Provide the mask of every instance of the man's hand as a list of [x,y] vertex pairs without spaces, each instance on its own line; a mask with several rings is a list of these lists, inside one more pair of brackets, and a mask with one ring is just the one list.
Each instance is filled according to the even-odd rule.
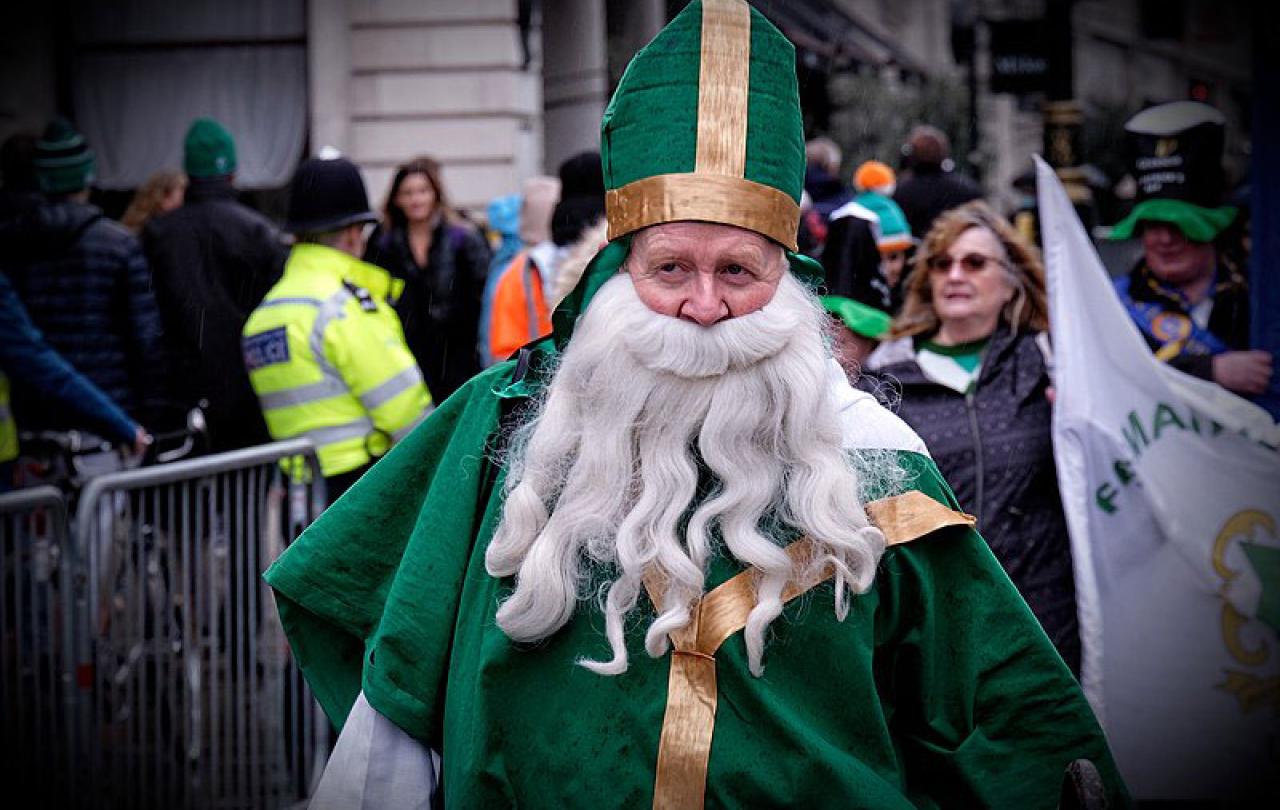
[[1228,389],[1240,394],[1251,395],[1261,394],[1267,390],[1273,371],[1273,359],[1270,353],[1260,350],[1230,351],[1214,356],[1212,362],[1212,375],[1215,382]]

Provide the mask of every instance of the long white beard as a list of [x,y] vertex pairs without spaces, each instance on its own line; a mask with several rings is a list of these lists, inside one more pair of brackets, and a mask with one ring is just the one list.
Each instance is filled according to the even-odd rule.
[[[667,652],[668,634],[688,624],[695,601],[702,596],[716,528],[732,558],[757,572],[757,600],[743,631],[752,672],[761,675],[766,627],[781,613],[783,588],[810,566],[834,569],[837,618],[847,615],[849,590],[861,593],[870,586],[884,543],[883,534],[866,522],[855,464],[843,448],[841,425],[828,387],[822,311],[816,300],[786,272],[773,300],[760,311],[705,327],[650,311],[637,297],[629,275],[619,274],[600,289],[575,331],[535,418],[514,438],[502,517],[485,557],[491,576],[516,576],[515,591],[498,607],[497,623],[513,641],[537,641],[554,633],[571,619],[579,601],[591,597],[592,570],[618,573],[602,594],[612,660],[579,662],[600,674],[619,674],[628,668],[623,619],[636,606],[645,575],[652,571],[667,582],[662,611],[646,631],[645,648],[654,658]],[[766,521],[808,535],[820,549],[815,558],[794,564],[777,541],[760,531]],[[697,505],[698,458],[715,477],[715,490]],[[679,532],[681,518],[696,504],[683,538]]]

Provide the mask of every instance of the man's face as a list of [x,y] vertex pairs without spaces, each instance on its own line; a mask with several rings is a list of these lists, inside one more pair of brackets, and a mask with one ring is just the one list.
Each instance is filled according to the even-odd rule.
[[655,312],[707,326],[723,320],[752,313],[764,307],[773,297],[784,271],[784,257],[782,248],[759,234],[732,226],[698,222],[676,222],[651,227],[635,235],[626,265],[637,295],[644,304]]
[[1200,243],[1191,241],[1175,226],[1165,223],[1148,221],[1143,224],[1142,239],[1146,263],[1159,280],[1175,286],[1189,285],[1202,280],[1213,273],[1215,261],[1214,249],[1211,243]]

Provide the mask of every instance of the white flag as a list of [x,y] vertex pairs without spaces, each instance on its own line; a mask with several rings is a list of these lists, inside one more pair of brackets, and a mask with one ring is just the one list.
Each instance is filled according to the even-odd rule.
[[1083,648],[1082,684],[1106,731],[1119,766],[1135,798],[1181,800],[1276,795],[1280,761],[1280,518],[1280,429],[1263,410],[1210,383],[1185,375],[1157,361],[1127,314],[1053,170],[1037,158],[1037,179],[1055,352],[1056,397],[1053,422],[1056,463],[1071,536]]

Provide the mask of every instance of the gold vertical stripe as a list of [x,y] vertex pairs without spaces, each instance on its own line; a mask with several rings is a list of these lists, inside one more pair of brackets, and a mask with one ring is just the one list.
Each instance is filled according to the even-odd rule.
[[[755,604],[755,571],[744,571],[712,590],[695,605],[689,624],[670,635],[673,647],[667,699],[658,751],[653,806],[654,810],[696,810],[704,806],[707,774],[718,700],[715,655],[722,643],[743,628]],[[944,506],[918,490],[866,504],[866,510],[871,521],[884,533],[887,546],[909,542],[948,526],[974,526],[975,518]],[[786,603],[812,589],[832,575],[830,567],[819,569],[809,566],[803,579],[790,581],[781,596]],[[785,549],[794,564],[814,559],[818,545],[809,538],[800,538]],[[645,576],[644,585],[654,606],[661,612],[665,580],[656,574]]]
[[704,0],[702,10],[700,67],[695,173],[743,177],[745,172],[748,102],[751,16],[749,6],[742,0]]

